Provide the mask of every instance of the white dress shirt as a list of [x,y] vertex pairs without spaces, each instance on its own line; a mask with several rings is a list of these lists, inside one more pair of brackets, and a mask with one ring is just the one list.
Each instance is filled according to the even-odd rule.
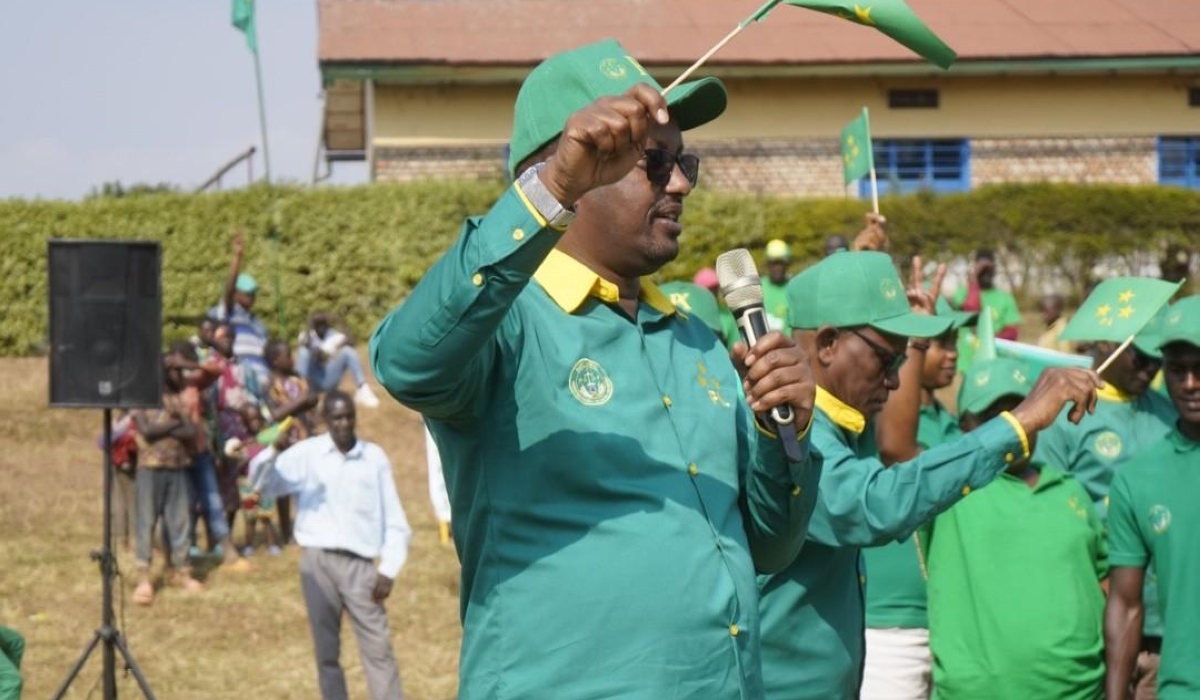
[[397,492],[390,462],[379,445],[359,439],[348,453],[342,454],[328,433],[303,440],[280,454],[270,447],[256,455],[250,466],[251,481],[262,484],[259,490],[265,497],[297,494],[297,514],[293,532],[297,542],[304,547],[345,550],[369,559],[379,558],[378,572],[394,579],[406,561],[411,530]]

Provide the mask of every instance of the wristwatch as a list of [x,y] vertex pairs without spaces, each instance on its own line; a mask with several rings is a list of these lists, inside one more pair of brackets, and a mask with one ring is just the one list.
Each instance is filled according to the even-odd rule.
[[529,202],[547,223],[547,226],[558,231],[565,231],[576,215],[574,209],[563,206],[547,189],[538,176],[539,172],[547,165],[544,161],[535,164],[523,172],[519,177],[516,184]]

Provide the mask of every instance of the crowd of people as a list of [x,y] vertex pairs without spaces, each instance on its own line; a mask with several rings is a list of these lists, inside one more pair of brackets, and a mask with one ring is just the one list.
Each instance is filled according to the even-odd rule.
[[[663,91],[619,43],[606,40],[549,57],[527,76],[516,99],[508,169],[514,181],[485,216],[468,219],[454,245],[376,329],[369,346],[372,370],[393,397],[423,415],[443,462],[463,580],[459,698],[1007,698],[1200,697],[1200,647],[1195,640],[1200,564],[1194,545],[1200,424],[1200,296],[1179,299],[1129,345],[1098,336],[1064,348],[1062,298],[1043,299],[1043,346],[1090,355],[1092,367],[1039,365],[979,351],[975,330],[1011,342],[1022,333],[1016,300],[996,285],[996,255],[980,250],[966,285],[943,295],[944,268],[914,259],[906,282],[887,251],[886,221],[874,214],[854,241],[831,238],[826,257],[789,278],[792,251],[783,240],[768,243],[762,304],[770,331],[748,348],[709,268],[661,288],[647,281],[680,251],[684,202],[699,180],[700,159],[686,150],[682,133],[718,118],[728,99],[719,81],[708,77]],[[938,397],[958,382],[953,413]],[[1130,289],[1121,294],[1124,313],[1134,312]],[[791,425],[770,417],[790,408]]]

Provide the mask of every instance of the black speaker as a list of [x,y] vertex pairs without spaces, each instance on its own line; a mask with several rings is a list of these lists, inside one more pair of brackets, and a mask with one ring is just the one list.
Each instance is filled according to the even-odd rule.
[[50,346],[50,406],[55,407],[137,408],[160,406],[162,393],[161,259],[159,243],[138,241],[50,240],[48,254]]

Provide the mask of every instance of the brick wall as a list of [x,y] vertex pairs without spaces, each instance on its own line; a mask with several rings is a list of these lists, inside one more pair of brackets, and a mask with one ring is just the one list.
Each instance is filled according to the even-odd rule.
[[[1087,184],[1104,183],[1149,184],[1156,181],[1157,160],[1154,137],[1088,138],[995,138],[971,140],[970,172],[972,187],[993,183],[1049,181]],[[808,196],[845,196],[837,139],[704,141],[697,143],[694,150],[702,157],[701,178],[704,187],[715,190]],[[505,167],[503,149],[495,145],[469,146],[386,147],[376,149],[375,178],[384,181],[404,181],[428,178],[466,178],[489,179],[503,177]]]

